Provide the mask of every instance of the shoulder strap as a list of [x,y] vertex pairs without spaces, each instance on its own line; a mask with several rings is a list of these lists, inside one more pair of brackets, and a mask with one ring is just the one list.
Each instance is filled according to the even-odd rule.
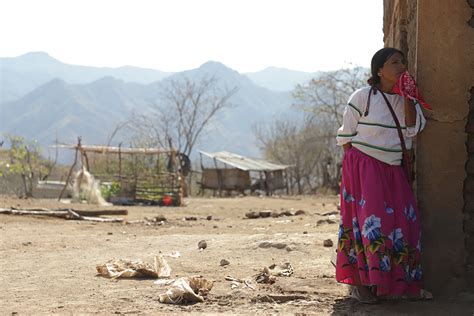
[[398,133],[400,140],[402,148],[404,154],[408,154],[408,153],[404,139],[399,121],[394,111],[392,106],[389,101],[385,95],[379,88],[374,85],[375,89],[379,91],[384,99],[392,115],[397,128]]

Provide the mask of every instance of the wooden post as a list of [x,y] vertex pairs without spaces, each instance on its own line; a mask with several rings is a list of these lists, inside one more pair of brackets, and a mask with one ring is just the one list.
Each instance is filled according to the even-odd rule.
[[219,168],[218,170],[217,162],[215,158],[215,156],[213,159],[215,167],[217,177],[218,187],[219,197],[222,197],[222,191],[221,174]]
[[78,144],[76,147],[75,154],[75,158],[73,163],[71,166],[67,176],[65,184],[58,198],[58,201],[60,201],[67,186],[73,169],[75,166],[77,162],[77,157],[81,141],[81,139],[82,138],[78,137]]

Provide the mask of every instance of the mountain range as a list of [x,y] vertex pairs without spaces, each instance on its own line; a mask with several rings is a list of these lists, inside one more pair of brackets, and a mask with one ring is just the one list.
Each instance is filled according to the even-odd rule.
[[117,123],[130,119],[131,113],[148,113],[154,104],[160,103],[160,90],[171,80],[179,80],[184,77],[193,80],[205,77],[215,77],[220,88],[236,88],[237,92],[229,100],[233,106],[223,109],[206,129],[197,149],[207,151],[225,150],[245,155],[259,155],[252,130],[254,124],[289,115],[296,115],[291,107],[292,101],[291,90],[295,84],[309,80],[314,74],[270,67],[257,73],[241,74],[219,62],[209,61],[195,69],[173,73],[128,66],[117,68],[104,68],[80,66],[65,64],[42,52],[38,52],[12,58],[0,58],[0,133],[7,133],[24,136],[30,139],[35,139],[43,146],[51,145],[56,139],[68,143],[74,143],[78,136],[82,136],[84,144],[104,144]]

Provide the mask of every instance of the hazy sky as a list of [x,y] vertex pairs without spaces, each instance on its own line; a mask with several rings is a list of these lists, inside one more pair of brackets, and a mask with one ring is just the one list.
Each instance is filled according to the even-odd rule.
[[127,65],[158,69],[165,71],[179,71],[195,68],[210,60],[218,61],[240,72],[258,71],[270,66],[306,71],[328,70],[340,68],[349,63],[367,67],[374,52],[383,46],[383,0],[121,0],[0,0],[0,57],[14,57],[33,51],[43,51],[64,62],[82,65],[116,67]]

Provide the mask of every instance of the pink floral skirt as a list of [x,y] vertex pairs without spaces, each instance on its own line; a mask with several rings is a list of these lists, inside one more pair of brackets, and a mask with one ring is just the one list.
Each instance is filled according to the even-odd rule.
[[362,285],[369,286],[376,286],[376,295],[389,297],[407,295],[418,295],[421,289],[422,271],[420,262],[421,240],[421,232],[420,217],[412,191],[401,166],[395,166],[389,165],[367,155],[353,147],[345,153],[343,161],[343,171],[341,187],[341,220],[338,239],[336,273],[336,281],[356,286],[359,280]]

